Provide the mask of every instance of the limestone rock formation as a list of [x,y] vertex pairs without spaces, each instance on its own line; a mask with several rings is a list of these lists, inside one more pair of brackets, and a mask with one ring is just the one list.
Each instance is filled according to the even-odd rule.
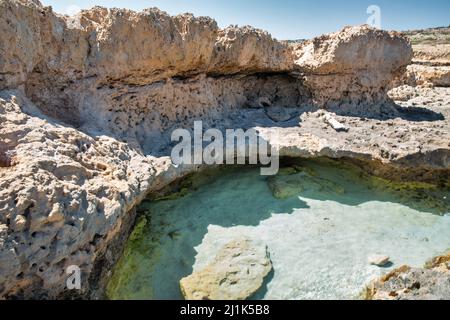
[[429,45],[421,44],[413,46],[414,52],[414,56],[413,63],[407,67],[407,72],[400,78],[400,84],[405,84],[415,86],[440,87],[450,87],[450,44],[442,45]]
[[312,172],[307,172],[299,168],[291,171],[281,170],[278,175],[268,178],[268,185],[274,197],[278,199],[286,199],[298,194],[301,192],[315,192],[319,191],[331,194],[343,194],[345,190],[331,181],[318,177]]
[[[4,91],[0,94],[0,138],[3,149],[3,155],[9,159],[0,166],[0,223],[2,231],[0,235],[0,296],[16,296],[51,297],[65,290],[65,269],[71,265],[79,266],[83,273],[83,286],[87,287],[88,276],[92,270],[94,261],[116,235],[128,228],[133,218],[133,207],[145,193],[145,181],[141,179],[152,172],[151,160],[144,157],[124,143],[106,136],[92,137],[72,128],[62,126],[40,114],[28,100],[19,93]],[[35,116],[27,115],[25,111]]]
[[395,86],[404,84],[412,86],[443,87],[450,87],[450,28],[437,28],[404,32],[403,34],[409,38],[413,45],[414,57],[411,65],[408,66],[406,73],[395,82]]
[[25,83],[31,73],[44,73],[67,85],[82,78],[93,77],[97,83],[109,81],[125,82],[136,85],[153,82],[175,76],[184,76],[206,72],[214,74],[231,74],[241,72],[275,72],[286,71],[291,68],[287,46],[272,39],[268,33],[250,27],[219,30],[215,21],[205,17],[196,18],[190,14],[186,14],[173,17],[155,8],[139,12],[123,9],[108,9],[97,6],[90,10],[84,10],[74,17],[63,17],[52,12],[51,8],[42,6],[38,1],[18,1],[6,0],[1,2],[0,19],[0,29],[4,40],[1,45],[2,60],[0,64],[0,72],[3,76],[0,88],[15,87]]
[[388,264],[390,259],[390,257],[385,255],[381,255],[377,254],[378,255],[372,255],[368,257],[368,260],[369,264],[377,266],[382,267]]
[[[441,87],[450,87],[450,66],[431,66],[419,65],[415,64],[408,67],[406,77],[413,78],[414,85],[430,86]],[[411,83],[411,81],[407,81],[407,83]]]
[[450,58],[450,39],[444,44],[417,44],[413,46],[414,56],[414,61],[418,62],[436,64],[448,65]]
[[[382,104],[372,104],[387,99],[384,87],[409,62],[411,49],[407,41],[397,35],[364,27],[347,28],[340,32],[317,38],[298,48],[277,41],[265,32],[250,27],[219,29],[215,21],[186,14],[173,17],[156,9],[135,12],[128,10],[96,7],[72,17],[59,15],[36,0],[0,0],[0,298],[35,298],[82,297],[101,298],[110,266],[117,260],[136,215],[134,208],[146,195],[199,168],[195,166],[174,166],[169,158],[171,147],[170,134],[174,128],[192,128],[193,120],[202,119],[205,125],[217,128],[257,128],[264,138],[274,131],[278,134],[268,141],[280,150],[280,156],[352,158],[362,161],[375,161],[374,171],[390,176],[427,180],[448,178],[450,129],[446,120],[448,111],[436,106],[434,111],[416,113],[403,109],[395,114],[404,118],[380,123]],[[363,122],[358,118],[335,118],[352,129],[337,136],[335,130],[326,128],[317,108],[332,105],[346,113],[364,111],[370,118]],[[82,272],[82,291],[66,291],[67,266],[78,265]],[[433,118],[436,122],[409,122],[408,117]],[[301,114],[301,127],[298,120],[297,114]]]
[[248,239],[239,239],[229,243],[220,249],[214,260],[202,270],[196,272],[180,281],[181,290],[186,300],[245,300],[255,293],[262,286],[264,278],[269,274],[272,269],[272,265],[266,247],[259,246]]
[[375,300],[450,300],[450,253],[445,256],[437,257],[433,259],[422,268],[412,268],[408,266],[403,266],[384,276],[370,285],[367,290],[367,298]]

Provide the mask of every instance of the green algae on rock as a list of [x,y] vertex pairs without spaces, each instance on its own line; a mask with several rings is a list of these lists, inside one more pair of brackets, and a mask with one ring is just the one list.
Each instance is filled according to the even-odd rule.
[[[198,189],[201,186],[213,180],[215,176],[218,169],[213,166],[205,169],[199,174],[191,173],[184,177],[179,179],[159,190],[151,193],[143,202],[151,202],[164,201],[175,200],[184,197]],[[231,169],[232,170],[234,166],[229,166],[227,167],[222,167],[219,171],[225,172]]]

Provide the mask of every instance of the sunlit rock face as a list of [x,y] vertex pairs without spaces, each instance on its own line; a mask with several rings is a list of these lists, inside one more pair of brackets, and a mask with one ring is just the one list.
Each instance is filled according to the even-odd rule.
[[172,17],[157,9],[149,9],[139,12],[123,9],[109,9],[98,7],[81,11],[78,15],[71,17],[57,15],[48,7],[44,7],[36,1],[20,1],[8,0],[1,3],[1,31],[6,42],[2,42],[1,50],[3,58],[0,64],[0,68],[3,78],[0,88],[17,86],[24,83],[32,72],[38,72],[68,84],[72,81],[90,77],[95,78],[96,83],[117,81],[138,85],[153,82],[175,76],[187,76],[201,73],[224,74],[289,71],[292,67],[288,46],[275,40],[266,32],[251,27],[219,29],[214,19],[203,17],[195,18],[191,13]]
[[255,245],[249,238],[241,237],[230,242],[218,250],[217,254],[213,261],[203,269],[188,276],[180,280],[180,288],[183,295],[186,300],[244,300],[250,297],[258,291],[262,285],[265,277],[269,274],[272,269],[270,260],[270,256],[265,246]]
[[414,55],[412,64],[408,66],[406,73],[400,77],[394,82],[394,86],[398,86],[402,84],[413,86],[421,86],[429,88],[436,87],[450,87],[450,27],[435,28],[420,30],[415,30],[403,32],[404,36],[410,39],[413,46]]
[[449,289],[450,279],[450,253],[446,255],[435,257],[426,263],[423,268],[412,267],[404,265],[383,276],[372,283],[367,287],[366,298],[376,300],[446,300],[450,299],[450,293]]
[[[154,202],[144,202],[140,209],[148,219],[145,229],[139,227],[139,238],[134,237],[127,247],[126,253],[120,261],[108,286],[108,296],[113,299],[183,299],[179,281],[187,276],[209,270],[221,248],[237,239],[244,237],[252,240],[252,245],[262,249],[267,248],[273,268],[260,289],[250,298],[261,299],[353,299],[364,298],[364,287],[380,276],[405,264],[420,268],[431,256],[445,253],[450,244],[450,216],[436,214],[450,211],[450,204],[445,198],[446,191],[426,184],[400,185],[370,176],[353,166],[334,162],[313,160],[298,162],[293,166],[282,169],[278,176],[268,179],[260,176],[257,168],[240,168],[206,172],[186,181],[192,188],[190,193]],[[388,256],[390,260],[381,267],[369,263],[372,256]],[[289,184],[288,193],[282,193],[282,199],[273,187],[274,179],[282,181],[281,188]],[[208,276],[221,276],[219,272]]]

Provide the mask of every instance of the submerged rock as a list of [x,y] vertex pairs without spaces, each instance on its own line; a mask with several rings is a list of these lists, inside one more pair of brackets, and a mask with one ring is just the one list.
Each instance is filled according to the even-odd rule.
[[390,262],[390,257],[386,255],[371,255],[368,259],[369,264],[377,266],[382,267],[386,265]]
[[329,180],[314,176],[310,172],[304,171],[299,172],[294,168],[288,168],[281,171],[277,176],[271,177],[268,180],[268,185],[274,197],[278,199],[286,199],[305,191],[321,191],[327,193],[342,194],[346,192],[341,186]]
[[446,255],[442,256],[433,259],[422,268],[414,268],[407,266],[403,266],[393,271],[374,282],[367,288],[366,298],[376,300],[450,300],[450,252]]
[[[320,106],[336,106],[349,113],[374,114],[368,108],[383,109],[375,102],[384,101],[386,84],[409,62],[411,49],[406,40],[396,35],[366,27],[354,27],[308,41],[304,47],[295,49],[272,38],[268,33],[250,27],[219,29],[215,21],[208,18],[196,18],[189,14],[172,17],[156,9],[135,12],[123,9],[92,8],[72,17],[58,15],[35,0],[1,0],[0,5],[0,186],[0,227],[0,259],[0,298],[57,298],[66,291],[66,267],[77,264],[83,272],[81,296],[92,296],[92,289],[97,287],[97,278],[105,277],[123,247],[122,237],[127,234],[135,216],[133,210],[148,194],[195,170],[194,166],[173,166],[170,160],[170,133],[175,128],[190,128],[195,118],[221,128],[242,128],[242,116],[249,120],[248,127],[260,125],[252,112],[244,109],[245,105],[298,107],[312,99]],[[271,139],[279,147],[281,156],[327,156],[377,160],[413,169],[442,170],[435,175],[448,178],[449,133],[448,122],[407,124],[401,119],[390,124],[376,120],[347,122],[352,130],[338,139],[322,127],[323,121],[305,113],[301,127],[276,128],[281,140]],[[187,192],[182,189],[168,198],[181,196]],[[310,178],[319,186],[327,183]],[[257,100],[265,96],[269,102]]]
[[266,246],[260,247],[248,239],[240,239],[231,242],[223,247],[212,262],[202,270],[194,273],[180,281],[181,290],[186,300],[243,300],[248,298],[254,294],[262,286],[264,278],[272,271],[272,266]]

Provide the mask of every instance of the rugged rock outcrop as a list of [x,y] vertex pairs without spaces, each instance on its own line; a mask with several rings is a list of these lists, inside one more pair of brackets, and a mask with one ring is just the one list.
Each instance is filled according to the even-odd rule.
[[268,180],[269,187],[274,197],[278,199],[286,199],[305,190],[321,191],[325,193],[336,194],[342,194],[346,191],[331,181],[316,177],[310,172],[304,171],[303,168],[297,167],[293,168],[283,169],[281,171],[277,176],[270,177]]
[[413,45],[414,56],[412,64],[408,66],[407,71],[399,80],[395,82],[395,86],[402,84],[413,86],[442,87],[450,87],[450,28],[446,28],[437,28],[404,32],[403,34],[408,37]]
[[126,144],[106,136],[92,137],[74,129],[58,124],[39,113],[27,99],[18,93],[4,91],[0,96],[0,136],[5,153],[11,159],[0,168],[0,234],[0,287],[2,296],[54,297],[65,290],[66,266],[75,265],[82,269],[85,286],[98,254],[120,232],[129,227],[133,217],[132,208],[144,194],[146,186],[142,177],[148,177],[152,170],[151,159],[145,158]]
[[414,56],[414,61],[418,63],[436,65],[450,65],[450,43],[445,44],[418,44],[413,46]]
[[3,39],[1,46],[2,60],[0,64],[0,71],[3,76],[0,88],[15,87],[25,84],[30,75],[38,73],[68,85],[72,81],[94,76],[97,84],[114,81],[137,85],[147,84],[175,76],[183,77],[206,72],[219,75],[248,72],[278,72],[291,70],[291,65],[287,46],[271,38],[268,33],[249,27],[240,28],[232,27],[220,31],[215,21],[209,18],[196,18],[189,14],[172,17],[157,9],[149,9],[139,12],[122,9],[109,9],[98,7],[85,11],[73,17],[65,17],[54,14],[50,7],[42,7],[38,2],[5,0],[1,2],[0,20]]
[[398,34],[371,29],[367,26],[360,27],[348,27],[339,32],[326,35],[302,43],[294,47],[294,52],[295,63],[303,73],[305,84],[312,92],[314,101],[320,105],[330,108],[338,108],[348,113],[365,111],[357,106],[362,105],[367,109],[369,104],[381,104],[386,103],[386,89],[393,77],[397,76],[405,71],[406,66],[410,63],[413,53],[409,42]]
[[[220,30],[212,19],[194,17],[188,14],[172,17],[154,8],[137,13],[129,10],[96,7],[72,17],[58,15],[35,0],[0,0],[0,166],[0,298],[81,296],[102,297],[102,282],[122,248],[121,239],[126,236],[135,216],[134,207],[149,193],[198,168],[194,166],[173,166],[169,157],[172,128],[191,127],[194,120],[202,119],[205,124],[219,129],[256,127],[285,156],[352,158],[390,165],[400,171],[405,167],[414,167],[414,177],[425,180],[448,176],[450,131],[446,120],[438,118],[431,129],[427,123],[414,122],[412,130],[398,131],[395,125],[406,126],[410,115],[427,120],[446,111],[439,108],[429,114],[400,111],[390,103],[383,86],[410,61],[410,45],[398,35],[363,27],[350,27],[340,32],[315,39],[300,48],[276,41],[265,32],[248,27]],[[358,117],[337,119],[351,127],[349,132],[337,133],[326,128],[318,107],[331,107],[337,112],[357,114],[361,109],[368,118],[363,123]],[[83,290],[66,292],[66,268],[71,265],[81,266]],[[382,121],[389,112],[405,119],[392,120],[393,126]],[[283,138],[268,138],[273,131]],[[384,172],[376,165],[379,174],[398,175]],[[302,114],[301,127],[296,116]],[[383,130],[387,137],[378,136]]]
[[410,84],[417,86],[419,85],[424,86],[446,87],[450,87],[450,66],[431,66],[415,64],[408,67],[405,77],[406,80],[405,83]]
[[424,268],[414,268],[407,266],[403,266],[393,271],[374,282],[367,288],[367,299],[380,300],[450,300],[450,253],[445,256],[437,257],[426,264]]
[[[408,43],[397,35],[364,27],[349,27],[340,32],[320,37],[296,47],[272,39],[268,33],[248,27],[219,30],[214,20],[207,18],[195,18],[189,14],[172,17],[156,9],[149,9],[138,13],[128,10],[96,7],[72,17],[59,16],[37,2],[25,1],[1,1],[0,27],[4,40],[0,48],[2,59],[0,63],[0,89],[22,87],[32,99],[44,112],[77,126],[90,122],[97,124],[106,114],[93,119],[89,104],[113,106],[112,102],[104,99],[113,96],[105,88],[115,89],[115,100],[141,86],[153,85],[158,81],[166,82],[168,78],[179,77],[184,78],[202,74],[216,77],[236,74],[281,73],[304,77],[304,84],[319,106],[354,104],[363,104],[367,109],[367,103],[386,101],[384,87],[410,60],[412,52]],[[186,108],[193,108],[209,95],[208,88],[197,88],[184,83],[183,91],[198,90],[198,100],[180,101]],[[240,98],[233,104],[240,106],[255,103],[244,93],[239,91]],[[284,104],[272,92],[261,92],[273,103]],[[168,101],[164,108],[175,109],[178,101]],[[234,81],[236,87],[242,87],[242,81]],[[259,90],[265,91],[264,85],[258,85]],[[222,102],[220,108],[231,104]],[[306,100],[309,94],[302,93]]]

